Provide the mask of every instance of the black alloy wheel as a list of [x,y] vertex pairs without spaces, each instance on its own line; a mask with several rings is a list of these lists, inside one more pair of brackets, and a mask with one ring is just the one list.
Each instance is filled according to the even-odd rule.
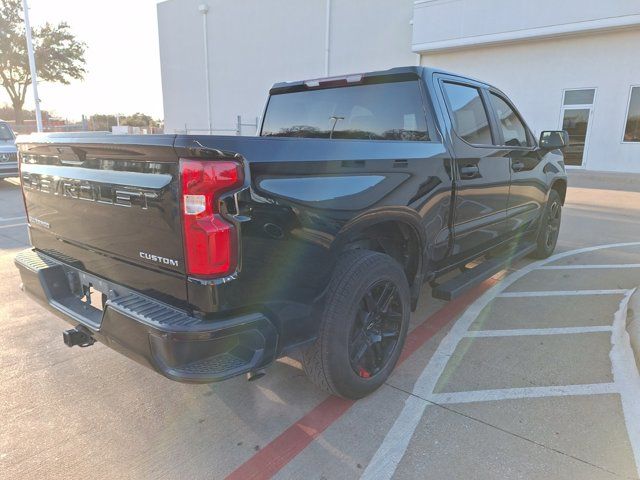
[[549,197],[540,221],[536,242],[536,249],[532,254],[533,257],[540,259],[548,258],[554,252],[558,239],[560,230],[562,211],[562,202],[557,190],[550,190]]
[[555,248],[559,234],[561,219],[561,207],[559,199],[555,199],[550,205],[545,228],[545,246],[551,249]]
[[390,375],[398,361],[406,338],[411,312],[411,295],[407,277],[401,265],[390,256],[379,252],[358,249],[343,253],[339,259],[326,292],[317,340],[303,351],[302,364],[310,380],[325,391],[345,398],[358,399],[370,394],[382,385]]
[[359,304],[349,341],[349,357],[351,366],[355,373],[363,378],[370,378],[382,370],[386,365],[397,347],[402,325],[403,309],[398,289],[391,281],[380,281],[372,286],[365,294]]

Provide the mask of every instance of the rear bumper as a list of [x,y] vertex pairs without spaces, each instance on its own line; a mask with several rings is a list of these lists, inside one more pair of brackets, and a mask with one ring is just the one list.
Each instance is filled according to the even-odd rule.
[[[203,320],[121,286],[91,275],[69,264],[60,262],[36,250],[26,250],[17,255],[15,262],[20,272],[24,291],[46,308],[73,325],[82,325],[90,330],[95,339],[174,380],[193,383],[206,383],[219,381],[264,367],[275,360],[278,337],[277,331],[268,318],[258,312],[213,321]],[[83,287],[89,285],[108,296],[103,311],[80,300]]]

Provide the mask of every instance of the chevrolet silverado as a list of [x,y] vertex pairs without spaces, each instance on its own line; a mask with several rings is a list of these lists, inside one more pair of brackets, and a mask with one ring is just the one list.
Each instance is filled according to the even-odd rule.
[[19,138],[20,173],[32,247],[16,256],[25,292],[75,327],[63,332],[66,345],[87,347],[97,340],[170,378],[186,382],[213,382],[244,374],[257,379],[274,360],[297,349],[311,381],[333,394],[358,399],[377,389],[391,373],[403,348],[411,314],[427,281],[435,298],[452,299],[523,256],[548,257],[556,247],[567,183],[562,151],[568,139],[565,131],[543,131],[537,139],[507,95],[491,85],[459,75],[422,67],[402,67],[384,71],[277,84],[272,87],[257,136],[170,135],[142,136],[33,134]]

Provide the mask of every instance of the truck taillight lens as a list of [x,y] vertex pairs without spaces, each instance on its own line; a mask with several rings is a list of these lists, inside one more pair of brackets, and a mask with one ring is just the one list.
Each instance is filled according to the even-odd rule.
[[221,194],[242,186],[243,176],[240,164],[233,161],[228,161],[180,159],[181,188],[181,207],[182,211],[186,266],[188,275],[211,277],[217,277],[232,273],[237,266],[237,234],[235,226],[220,215],[217,203]]

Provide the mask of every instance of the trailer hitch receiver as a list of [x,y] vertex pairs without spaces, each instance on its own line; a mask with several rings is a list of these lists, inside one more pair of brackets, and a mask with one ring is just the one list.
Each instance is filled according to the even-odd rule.
[[63,332],[63,340],[65,344],[69,347],[78,346],[83,347],[87,347],[92,345],[95,343],[95,339],[91,336],[91,332],[86,328],[80,325],[75,328],[67,330]]

